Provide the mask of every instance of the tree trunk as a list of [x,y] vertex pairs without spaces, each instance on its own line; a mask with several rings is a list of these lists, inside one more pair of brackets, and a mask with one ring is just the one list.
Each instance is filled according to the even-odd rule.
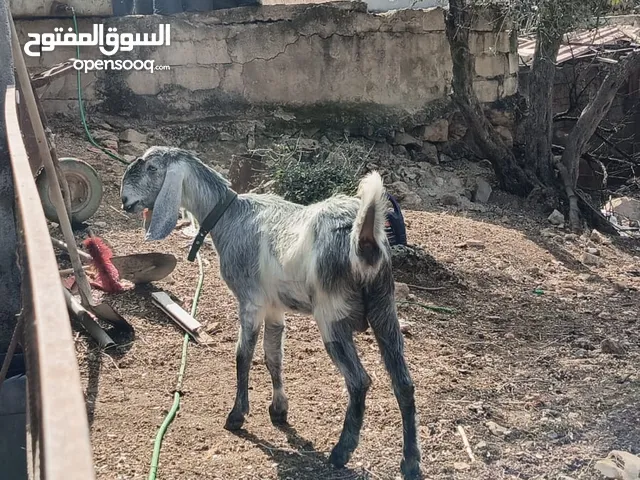
[[528,195],[535,187],[540,186],[540,182],[529,172],[524,170],[518,163],[512,150],[505,145],[500,136],[485,116],[481,105],[473,88],[473,82],[475,75],[474,59],[470,53],[469,46],[469,33],[473,16],[473,7],[464,0],[449,0],[449,10],[446,16],[446,32],[449,43],[453,66],[453,77],[452,84],[453,90],[452,99],[458,107],[482,152],[492,164],[498,180],[502,189],[508,192],[523,196]]
[[526,164],[547,186],[552,186],[555,182],[552,166],[552,154],[551,150],[553,127],[553,90],[556,67],[555,63],[563,34],[551,34],[540,28],[536,38],[536,46],[528,81],[529,86],[528,91],[529,106],[528,115],[525,120],[525,129],[526,133],[524,155]]
[[613,101],[620,88],[629,77],[632,72],[640,68],[640,50],[635,50],[620,61],[610,69],[594,97],[584,109],[567,139],[564,152],[558,165],[570,204],[570,227],[577,231],[580,227],[580,220],[578,202],[576,192],[579,169],[579,159],[585,152],[589,141],[608,112]]

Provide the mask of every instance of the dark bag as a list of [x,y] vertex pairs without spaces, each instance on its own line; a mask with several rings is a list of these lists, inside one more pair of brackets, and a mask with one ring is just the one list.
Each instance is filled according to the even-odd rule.
[[393,206],[393,210],[389,210],[387,213],[387,220],[385,225],[385,229],[390,245],[407,245],[406,234],[406,227],[400,207],[394,197],[387,193],[387,196]]

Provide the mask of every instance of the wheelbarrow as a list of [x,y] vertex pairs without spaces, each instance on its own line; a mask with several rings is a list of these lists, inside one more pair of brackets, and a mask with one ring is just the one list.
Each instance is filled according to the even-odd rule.
[[[73,64],[75,59],[70,59],[31,77],[31,85],[50,148],[51,155],[54,161],[54,167],[61,186],[67,210],[71,212],[71,223],[76,224],[82,224],[92,217],[100,206],[103,196],[103,184],[97,171],[85,161],[72,157],[56,158],[54,139],[41,104],[41,100],[53,81],[65,75],[76,72]],[[33,172],[45,215],[48,220],[59,223],[46,171],[42,163],[42,158],[38,153],[36,139],[33,132],[33,128],[24,128],[26,147],[29,155],[31,170]],[[20,113],[21,123],[30,121],[28,115],[24,110],[26,106],[23,102]]]

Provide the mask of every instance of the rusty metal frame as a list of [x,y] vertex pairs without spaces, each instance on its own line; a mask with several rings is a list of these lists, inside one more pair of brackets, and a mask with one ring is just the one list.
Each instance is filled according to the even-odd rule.
[[23,344],[27,370],[27,457],[29,478],[36,480],[95,480],[95,474],[88,422],[71,327],[49,233],[19,125],[17,104],[18,100],[16,88],[12,86],[6,90],[4,112],[15,191],[16,213],[21,238],[18,254],[22,275],[22,314],[24,318]]

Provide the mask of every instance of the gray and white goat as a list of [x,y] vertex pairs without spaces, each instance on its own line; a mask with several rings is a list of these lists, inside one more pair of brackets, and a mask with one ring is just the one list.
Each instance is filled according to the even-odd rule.
[[[372,381],[361,364],[353,339],[353,331],[364,331],[370,325],[377,341],[401,411],[404,443],[401,470],[405,479],[420,479],[420,450],[413,383],[404,358],[404,347],[396,310],[389,244],[384,229],[386,210],[385,190],[380,174],[373,172],[361,180],[357,198],[340,195],[306,207],[270,194],[240,194],[230,205],[210,233],[219,257],[221,276],[239,302],[239,337],[236,349],[237,392],[234,405],[224,425],[229,430],[240,430],[249,411],[248,384],[249,372],[260,329],[265,323],[264,342],[265,362],[272,380],[273,396],[269,412],[273,425],[287,424],[288,402],[284,389],[282,374],[285,311],[313,314],[329,356],[345,378],[349,398],[342,433],[330,456],[330,462],[337,467],[345,466],[358,445],[365,407],[365,397]],[[145,239],[153,241],[165,239],[176,226],[180,207],[190,211],[201,225],[207,216],[228,195],[230,183],[188,151],[167,147],[152,147],[127,167],[121,186],[121,199],[125,212],[138,213],[147,208],[152,211]]]

